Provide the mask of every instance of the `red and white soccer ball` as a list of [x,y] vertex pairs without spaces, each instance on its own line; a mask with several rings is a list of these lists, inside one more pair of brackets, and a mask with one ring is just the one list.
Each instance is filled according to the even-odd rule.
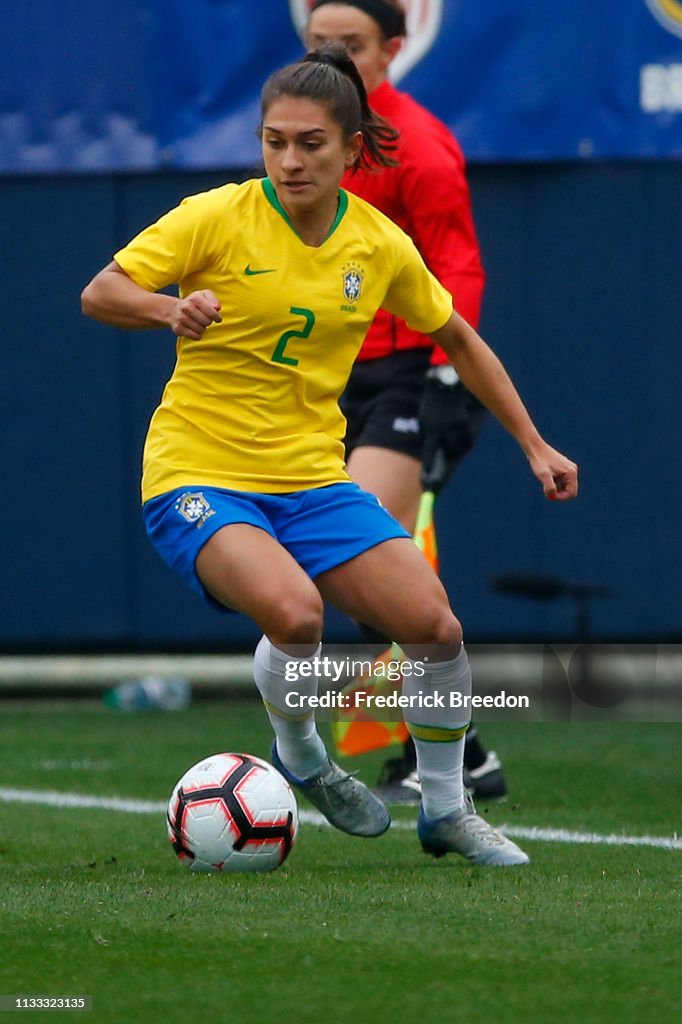
[[269,763],[250,754],[218,753],[202,760],[188,770],[174,788],[168,803],[167,818],[169,839],[179,859],[194,872],[266,872],[278,868],[289,854],[298,833],[298,809],[292,789],[280,773]]

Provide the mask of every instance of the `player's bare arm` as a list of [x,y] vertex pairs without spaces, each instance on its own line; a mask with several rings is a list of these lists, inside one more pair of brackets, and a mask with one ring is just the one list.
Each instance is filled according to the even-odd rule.
[[435,342],[441,346],[451,360],[465,386],[474,393],[518,442],[529,460],[531,470],[542,485],[545,496],[550,500],[569,500],[578,494],[578,469],[575,463],[546,443],[537,430],[500,360],[478,334],[457,312],[453,311],[451,318],[443,327],[431,335]]
[[86,287],[81,296],[83,312],[94,319],[125,329],[137,330],[169,327],[176,335],[198,340],[212,322],[220,323],[220,303],[212,291],[206,290],[196,291],[183,298],[150,292],[140,286],[113,260],[98,273]]

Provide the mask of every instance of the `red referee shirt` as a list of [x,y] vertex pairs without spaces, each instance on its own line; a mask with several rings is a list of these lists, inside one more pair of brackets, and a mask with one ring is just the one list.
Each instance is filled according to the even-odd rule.
[[[472,326],[477,326],[484,283],[484,275],[472,214],[470,194],[465,175],[465,161],[459,145],[445,125],[407,95],[398,91],[387,81],[370,94],[371,107],[401,132],[396,155],[400,166],[376,171],[361,170],[346,173],[342,182],[343,187],[371,203],[394,221],[412,238],[430,270],[452,294],[455,308]],[[364,360],[385,356],[396,350],[432,345],[431,339],[409,329],[405,322],[380,309],[371,327],[358,358]],[[440,363],[448,361],[440,349],[435,349],[432,362]]]

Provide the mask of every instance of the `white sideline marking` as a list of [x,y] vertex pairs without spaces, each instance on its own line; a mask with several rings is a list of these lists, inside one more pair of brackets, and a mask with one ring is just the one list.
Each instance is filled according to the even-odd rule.
[[682,839],[675,834],[671,837],[659,836],[631,836],[617,833],[605,834],[576,832],[562,829],[500,825],[496,827],[510,838],[551,842],[616,846],[627,846],[650,847],[663,849],[682,850]]
[[147,801],[127,799],[115,797],[97,797],[84,794],[68,793],[53,791],[41,791],[5,788],[0,788],[0,801],[47,806],[85,809],[90,808],[119,811],[126,813],[149,814],[165,813],[167,804],[156,801]]
[[[166,802],[137,800],[114,797],[101,797],[72,793],[4,788],[0,787],[0,801],[47,806],[84,809],[91,808],[139,814],[165,814]],[[682,839],[675,834],[671,837],[659,836],[632,836],[614,833],[610,834],[586,833],[559,829],[500,825],[498,829],[511,838],[561,843],[618,846],[632,846],[676,850],[682,850]],[[327,827],[326,819],[319,813],[303,809],[298,812],[301,823]],[[392,829],[404,831],[415,829],[414,822],[399,820],[392,823]]]

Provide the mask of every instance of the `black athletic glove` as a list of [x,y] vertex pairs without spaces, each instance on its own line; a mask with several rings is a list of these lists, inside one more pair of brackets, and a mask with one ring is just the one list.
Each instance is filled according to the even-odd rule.
[[438,493],[448,480],[461,460],[474,444],[486,414],[486,408],[465,388],[452,365],[432,366],[427,374],[419,412],[419,419],[422,438],[422,465],[421,482],[424,490]]

